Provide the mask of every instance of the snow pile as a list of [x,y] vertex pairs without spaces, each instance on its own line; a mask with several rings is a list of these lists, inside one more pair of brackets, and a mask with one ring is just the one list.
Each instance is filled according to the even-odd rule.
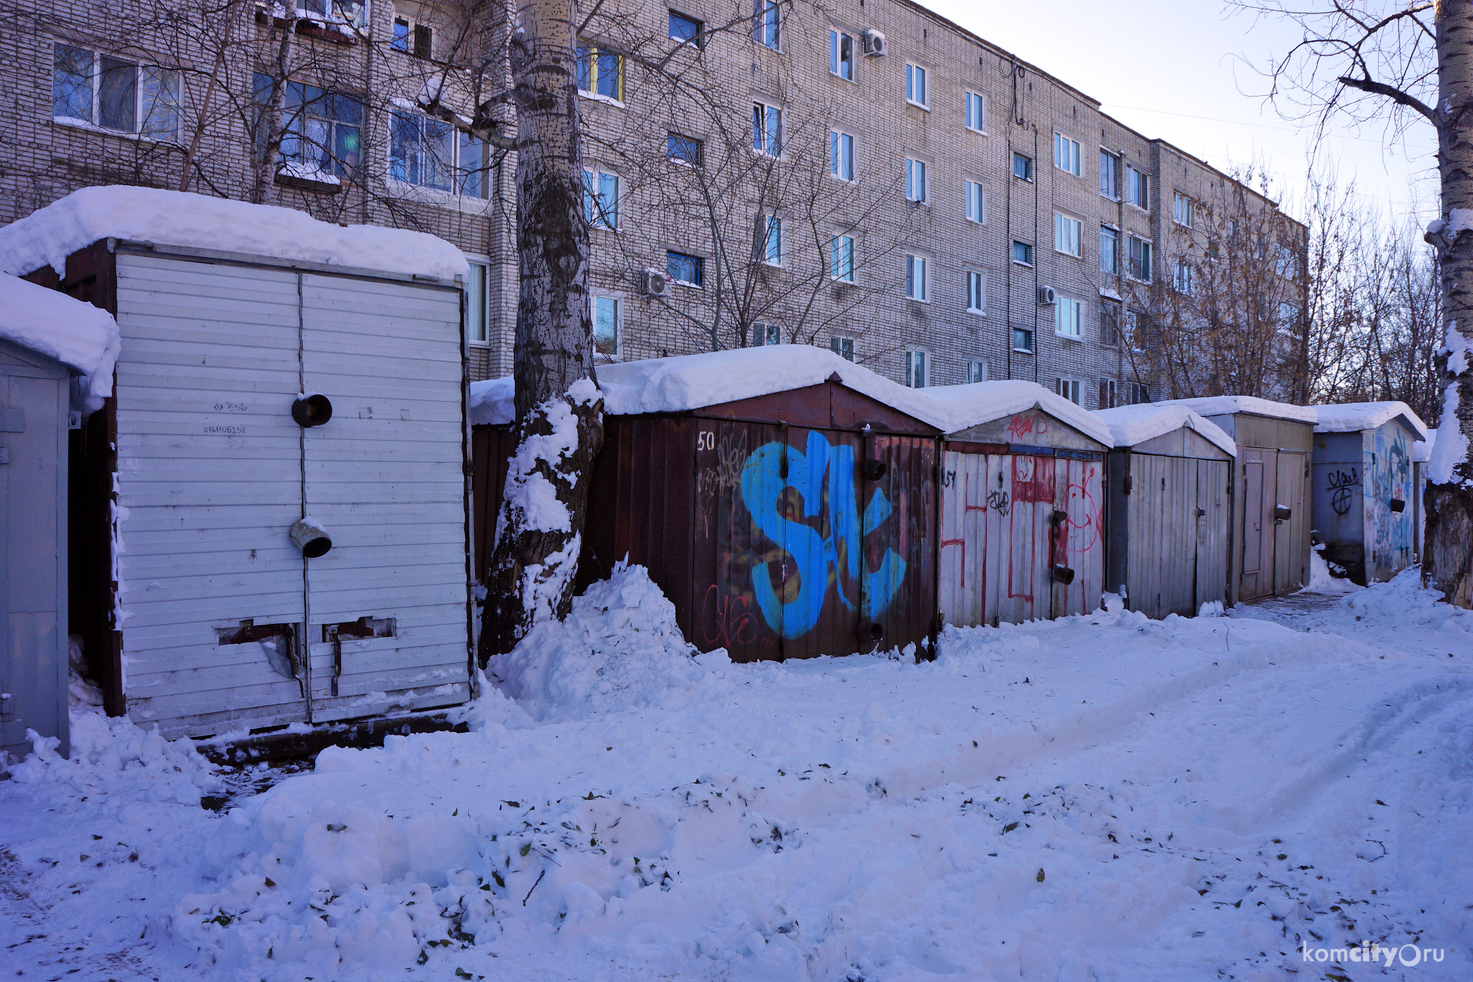
[[48,265],[64,276],[67,255],[101,240],[113,238],[403,274],[431,276],[445,281],[469,275],[466,257],[448,242],[425,233],[372,226],[345,227],[318,221],[300,211],[187,193],[129,186],[84,187],[22,219],[0,229],[0,270],[20,275]]
[[1414,567],[1402,571],[1389,582],[1366,590],[1356,590],[1344,602],[1348,611],[1354,615],[1356,621],[1382,624],[1393,622],[1410,627],[1430,627],[1454,629],[1466,633],[1468,642],[1461,652],[1465,656],[1473,652],[1473,610],[1461,609],[1442,602],[1440,592],[1422,587],[1420,569]]
[[1167,401],[1159,405],[1184,405],[1207,417],[1244,413],[1302,422],[1315,423],[1319,417],[1315,407],[1298,406],[1249,396],[1218,396],[1193,398]]
[[86,411],[95,411],[112,392],[114,367],[121,350],[119,330],[113,317],[101,309],[74,299],[58,291],[51,290],[0,272],[0,338],[49,356],[81,373]]
[[14,781],[24,784],[58,784],[87,793],[125,792],[143,785],[154,800],[198,806],[203,792],[218,788],[220,783],[215,767],[199,754],[190,740],[167,741],[157,731],[141,729],[125,717],[111,719],[97,710],[77,707],[70,712],[70,760],[56,753],[60,740],[26,731],[35,751],[11,770]]
[[[1435,484],[1453,483],[1456,476],[1454,469],[1468,459],[1469,443],[1467,435],[1463,433],[1458,415],[1459,403],[1458,376],[1469,367],[1471,354],[1469,341],[1461,335],[1455,323],[1450,322],[1446,334],[1447,369],[1450,379],[1445,389],[1437,440],[1431,451],[1427,474],[1428,480]],[[1473,482],[1473,475],[1465,475],[1460,479],[1461,483]]]
[[1349,579],[1332,575],[1328,563],[1323,557],[1324,544],[1322,543],[1313,548],[1310,558],[1310,580],[1306,590],[1311,593],[1330,594],[1339,594],[1352,592],[1360,588]]
[[1408,405],[1400,401],[1382,401],[1314,406],[1317,415],[1316,432],[1333,433],[1353,432],[1377,428],[1399,417],[1416,432],[1420,440],[1426,440],[1428,431],[1423,421]]
[[610,579],[594,584],[573,601],[572,612],[564,622],[546,621],[537,624],[515,650],[493,662],[491,668],[509,694],[537,719],[565,719],[662,704],[673,694],[688,690],[707,675],[678,628],[674,606],[650,579],[645,567],[617,564]]
[[937,408],[932,412],[944,433],[953,433],[975,426],[1038,408],[1071,426],[1108,447],[1113,445],[1109,428],[1094,414],[1084,410],[1074,403],[1032,382],[1011,380],[936,387],[920,390]]
[[1414,443],[1411,449],[1412,458],[1414,462],[1426,463],[1430,460],[1432,451],[1436,441],[1438,432],[1438,428],[1429,428],[1425,440]]
[[469,385],[468,407],[471,425],[499,425],[512,423],[515,415],[515,403],[514,380],[512,376],[473,382]]
[[1189,407],[1178,404],[1139,404],[1093,411],[1108,427],[1116,447],[1133,447],[1156,437],[1182,428],[1191,429],[1233,456],[1237,455],[1236,443],[1218,426]]

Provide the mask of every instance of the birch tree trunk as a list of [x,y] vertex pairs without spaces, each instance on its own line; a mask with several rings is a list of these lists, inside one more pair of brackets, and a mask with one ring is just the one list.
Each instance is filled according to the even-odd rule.
[[592,464],[602,440],[602,401],[594,378],[592,329],[587,291],[588,229],[583,209],[583,180],[572,0],[523,0],[509,40],[514,102],[517,114],[517,174],[520,290],[514,353],[517,448],[510,463],[486,585],[479,653],[483,667],[491,655],[508,652],[541,619],[565,617],[570,607],[585,517]]
[[1446,321],[1442,363],[1446,385],[1438,439],[1434,449],[1425,496],[1426,508],[1424,582],[1441,591],[1452,604],[1473,608],[1473,449],[1473,360],[1469,350],[1473,332],[1473,4],[1466,0],[1443,0],[1435,8],[1440,99],[1435,110],[1442,198],[1441,226],[1429,229],[1429,238],[1440,246],[1440,271]]

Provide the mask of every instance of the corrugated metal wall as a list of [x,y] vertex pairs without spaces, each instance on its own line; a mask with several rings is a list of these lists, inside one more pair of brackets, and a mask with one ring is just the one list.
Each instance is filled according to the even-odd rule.
[[1228,508],[1229,462],[1133,453],[1129,457],[1130,492],[1122,498],[1126,508],[1124,535],[1127,554],[1126,594],[1128,607],[1158,619],[1172,613],[1192,617],[1205,602],[1226,600],[1229,529]]

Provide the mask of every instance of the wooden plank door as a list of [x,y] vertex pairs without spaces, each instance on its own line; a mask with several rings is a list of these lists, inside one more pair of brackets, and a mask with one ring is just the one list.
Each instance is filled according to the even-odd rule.
[[976,626],[984,623],[984,600],[986,585],[986,561],[988,550],[988,455],[948,451],[944,453],[942,469],[942,517],[939,598],[942,615],[947,623],[963,626]]
[[1197,460],[1196,465],[1196,542],[1193,603],[1195,612],[1203,603],[1226,600],[1227,570],[1227,550],[1229,522],[1227,486],[1230,463],[1223,461]]
[[1267,501],[1274,461],[1275,452],[1256,449],[1244,449],[1242,461],[1243,514],[1239,599],[1248,600],[1272,594],[1273,533],[1271,503]]
[[[1306,455],[1299,452],[1279,450],[1275,456],[1275,501],[1269,504],[1269,515],[1273,530],[1273,592],[1277,595],[1287,594],[1308,583],[1308,529],[1310,520],[1306,495],[1307,471]],[[1289,508],[1289,518],[1273,518],[1275,504]]]

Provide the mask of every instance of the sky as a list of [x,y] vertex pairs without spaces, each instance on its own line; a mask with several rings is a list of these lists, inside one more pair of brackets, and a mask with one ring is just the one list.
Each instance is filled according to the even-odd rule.
[[[923,0],[927,6],[1100,101],[1105,112],[1149,137],[1163,139],[1223,170],[1262,160],[1278,178],[1284,205],[1293,216],[1303,218],[1303,183],[1314,135],[1311,126],[1282,118],[1263,98],[1269,83],[1254,70],[1290,48],[1300,37],[1292,26],[1224,10],[1218,0],[1134,0],[1129,4],[1096,0],[1041,0],[1027,4],[981,3],[976,0]],[[1395,225],[1413,213],[1423,225],[1437,214],[1435,139],[1429,125],[1418,125],[1404,141],[1387,146],[1385,128],[1377,123],[1357,130],[1342,121],[1324,135],[1316,164],[1334,167],[1342,184],[1354,179],[1363,200]]]

